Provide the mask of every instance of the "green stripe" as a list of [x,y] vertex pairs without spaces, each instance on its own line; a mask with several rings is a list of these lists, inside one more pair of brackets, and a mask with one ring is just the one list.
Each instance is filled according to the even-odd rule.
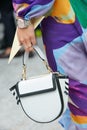
[[81,25],[85,28],[87,27],[87,0],[70,0],[72,6],[74,10],[79,21]]

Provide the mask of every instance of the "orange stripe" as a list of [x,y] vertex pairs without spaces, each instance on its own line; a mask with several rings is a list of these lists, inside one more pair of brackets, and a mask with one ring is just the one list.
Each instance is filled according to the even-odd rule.
[[61,17],[62,16],[67,16],[70,11],[71,7],[69,0],[55,0],[55,3],[54,3],[52,11],[51,16],[55,17],[55,16],[59,18],[60,20],[60,22],[65,23],[73,23],[75,20],[75,16],[71,16],[73,17],[67,20],[66,18],[66,20],[62,20]]
[[76,116],[71,113],[72,120],[77,123],[80,124],[87,124],[87,116]]

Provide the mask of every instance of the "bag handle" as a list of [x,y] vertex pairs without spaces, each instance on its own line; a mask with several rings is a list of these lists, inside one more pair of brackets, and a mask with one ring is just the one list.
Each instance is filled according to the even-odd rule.
[[[44,63],[46,67],[49,72],[53,72],[49,65],[48,64],[46,60],[46,58],[42,51],[38,46],[39,45],[34,45],[33,48],[36,53]],[[28,53],[26,51],[23,56],[23,67],[22,76],[22,80],[26,80],[26,61],[28,57]]]

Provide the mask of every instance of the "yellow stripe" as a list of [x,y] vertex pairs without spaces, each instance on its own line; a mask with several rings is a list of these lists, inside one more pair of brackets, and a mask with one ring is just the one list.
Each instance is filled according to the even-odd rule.
[[79,124],[87,124],[87,116],[76,116],[71,113],[71,117],[73,121]]

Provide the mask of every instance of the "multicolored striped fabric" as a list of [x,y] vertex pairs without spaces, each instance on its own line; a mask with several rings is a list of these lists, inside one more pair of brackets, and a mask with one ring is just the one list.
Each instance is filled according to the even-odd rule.
[[[82,130],[87,129],[87,29],[83,30],[82,28],[83,24],[79,25],[81,21],[78,21],[79,15],[83,15],[81,14],[83,13],[80,14],[80,10],[76,12],[73,11],[74,3],[72,7],[72,3],[74,0],[23,0],[13,0],[13,3],[16,14],[17,17],[21,17],[25,19],[31,19],[31,18],[43,15],[51,9],[50,16],[49,16],[45,18],[44,19],[41,24],[43,39],[46,50],[47,57],[49,64],[54,71],[59,71],[63,74],[68,75],[69,79],[70,79],[69,86],[69,97],[68,106],[66,111],[63,115],[59,121],[64,128],[66,130]],[[79,1],[84,3],[84,1],[87,7],[87,3],[86,0],[79,0]],[[76,5],[80,2],[76,1]],[[84,12],[87,17],[85,10]],[[86,22],[85,27],[86,29],[86,26],[87,22]],[[76,11],[76,7],[75,5],[75,9]],[[72,1],[71,3],[69,2]]]
[[31,19],[31,18],[40,16],[44,14],[49,10],[50,10],[50,9],[52,6],[54,2],[54,0],[13,0],[13,4],[14,10],[16,13],[16,17],[21,17],[27,20]]

